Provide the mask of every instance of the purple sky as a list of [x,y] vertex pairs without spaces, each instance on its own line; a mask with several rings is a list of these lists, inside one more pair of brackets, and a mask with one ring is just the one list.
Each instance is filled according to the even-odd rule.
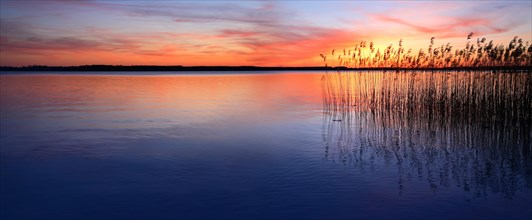
[[485,37],[497,43],[507,43],[516,35],[527,41],[532,42],[532,6],[530,1],[357,1],[190,1],[129,1],[53,0],[28,1],[0,0],[0,65],[35,65],[136,64],[175,65],[246,65],[273,66],[322,65],[318,54],[335,49],[349,47],[363,40],[372,41],[380,48],[397,43],[402,38],[404,47],[416,49],[428,46],[431,37],[436,37],[437,46],[451,41],[455,48],[464,46],[468,32],[475,32],[475,37]]

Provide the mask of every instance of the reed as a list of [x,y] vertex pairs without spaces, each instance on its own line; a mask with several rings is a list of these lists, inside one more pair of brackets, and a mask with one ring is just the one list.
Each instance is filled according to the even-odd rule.
[[326,59],[327,55],[319,54],[326,66],[329,66],[329,61],[332,66],[340,66],[352,68],[446,68],[473,67],[530,67],[532,63],[532,46],[528,42],[524,43],[522,39],[516,36],[507,44],[496,44],[492,41],[487,42],[486,38],[477,38],[475,43],[471,41],[474,33],[470,33],[467,37],[467,43],[465,48],[459,49],[455,49],[448,43],[444,45],[436,46],[434,36],[430,40],[430,44],[426,50],[420,49],[416,54],[411,49],[405,50],[402,39],[400,40],[397,48],[391,44],[382,51],[378,48],[375,52],[374,42],[370,42],[368,47],[367,41],[362,41],[351,48],[344,48],[342,53],[338,53],[335,62],[335,50],[332,50],[330,59]]
[[531,122],[532,118],[532,75],[529,70],[507,72],[499,71],[394,71],[351,71],[347,70],[324,74],[322,78],[324,110],[338,114],[346,114],[352,111],[364,111],[379,112],[400,117],[420,116],[447,118],[467,117],[469,121],[476,115],[480,121],[485,117],[493,117],[511,119],[516,123]]
[[486,196],[488,192],[497,193],[510,198],[524,188],[532,188],[532,180],[529,173],[532,168],[532,75],[529,70],[511,72],[493,71],[341,71],[324,74],[322,78],[324,121],[323,137],[326,144],[324,157],[328,160],[355,166],[362,170],[375,168],[375,164],[381,163],[396,166],[398,175],[398,187],[400,192],[408,189],[409,179],[426,180],[431,189],[435,191],[449,187],[459,187],[471,193],[472,197]]

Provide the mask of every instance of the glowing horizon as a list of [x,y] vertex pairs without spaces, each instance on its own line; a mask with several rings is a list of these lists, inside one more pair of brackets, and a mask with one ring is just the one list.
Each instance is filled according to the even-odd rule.
[[148,2],[138,1],[55,0],[45,1],[22,1],[0,0],[0,66],[55,65],[62,66],[99,64],[118,65],[225,65],[230,66],[243,65],[266,66],[318,66],[322,64],[319,53],[327,53],[334,49],[350,48],[362,41],[374,42],[376,48],[384,48],[391,44],[397,47],[399,39],[403,39],[403,47],[415,50],[428,47],[431,37],[435,37],[435,46],[444,45],[449,42],[456,48],[462,48],[466,43],[466,36],[471,32],[475,33],[474,39],[484,37],[496,44],[506,44],[517,35],[527,42],[532,42],[532,5],[531,1],[423,2],[344,2],[295,1],[281,2],[257,1],[226,1],[189,2],[157,1]]

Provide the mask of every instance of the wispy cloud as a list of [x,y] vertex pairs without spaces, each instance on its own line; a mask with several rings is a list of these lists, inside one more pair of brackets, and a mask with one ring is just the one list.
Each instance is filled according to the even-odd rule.
[[[118,64],[131,64],[139,61],[166,64],[199,65],[322,65],[317,54],[336,48],[348,47],[362,40],[377,40],[384,37],[403,38],[405,34],[413,36],[435,36],[439,38],[452,38],[463,37],[472,31],[481,34],[493,34],[513,36],[517,32],[528,34],[532,32],[528,27],[532,21],[524,19],[515,19],[515,13],[531,17],[518,7],[506,3],[486,4],[471,2],[441,2],[436,5],[420,2],[394,3],[393,7],[385,7],[369,2],[358,3],[355,12],[349,2],[335,2],[346,6],[335,12],[316,10],[320,13],[303,16],[304,12],[292,2],[246,1],[223,2],[219,1],[180,2],[168,1],[143,2],[136,1],[50,0],[46,1],[2,1],[1,26],[0,34],[2,61],[1,65],[13,65],[10,60],[17,60],[17,64],[29,64],[40,59],[43,63],[50,62],[51,56],[72,64],[83,64],[111,62]],[[325,2],[304,2],[306,11]],[[26,62],[18,57],[33,56]],[[328,22],[324,25],[320,18],[339,23]],[[483,14],[475,11],[478,7],[483,8]],[[357,14],[357,19],[352,19],[353,12]]]
[[507,32],[511,29],[507,27],[496,27],[496,25],[488,19],[474,18],[449,18],[446,23],[441,24],[421,25],[414,22],[399,18],[386,15],[373,15],[374,18],[380,21],[394,24],[398,24],[404,27],[415,31],[420,33],[434,35],[443,38],[463,37],[467,32],[476,32],[484,34],[488,34],[501,33]]

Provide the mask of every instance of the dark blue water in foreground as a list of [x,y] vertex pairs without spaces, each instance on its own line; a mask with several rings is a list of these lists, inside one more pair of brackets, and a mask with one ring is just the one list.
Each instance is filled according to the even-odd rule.
[[496,126],[473,122],[448,123],[412,118],[390,118],[378,112],[364,111],[356,112],[339,122],[335,114],[324,109],[322,72],[304,73],[293,72],[260,74],[138,75],[1,75],[0,103],[0,219],[358,219],[530,219],[532,215],[532,184],[531,131],[529,126],[500,119]]

